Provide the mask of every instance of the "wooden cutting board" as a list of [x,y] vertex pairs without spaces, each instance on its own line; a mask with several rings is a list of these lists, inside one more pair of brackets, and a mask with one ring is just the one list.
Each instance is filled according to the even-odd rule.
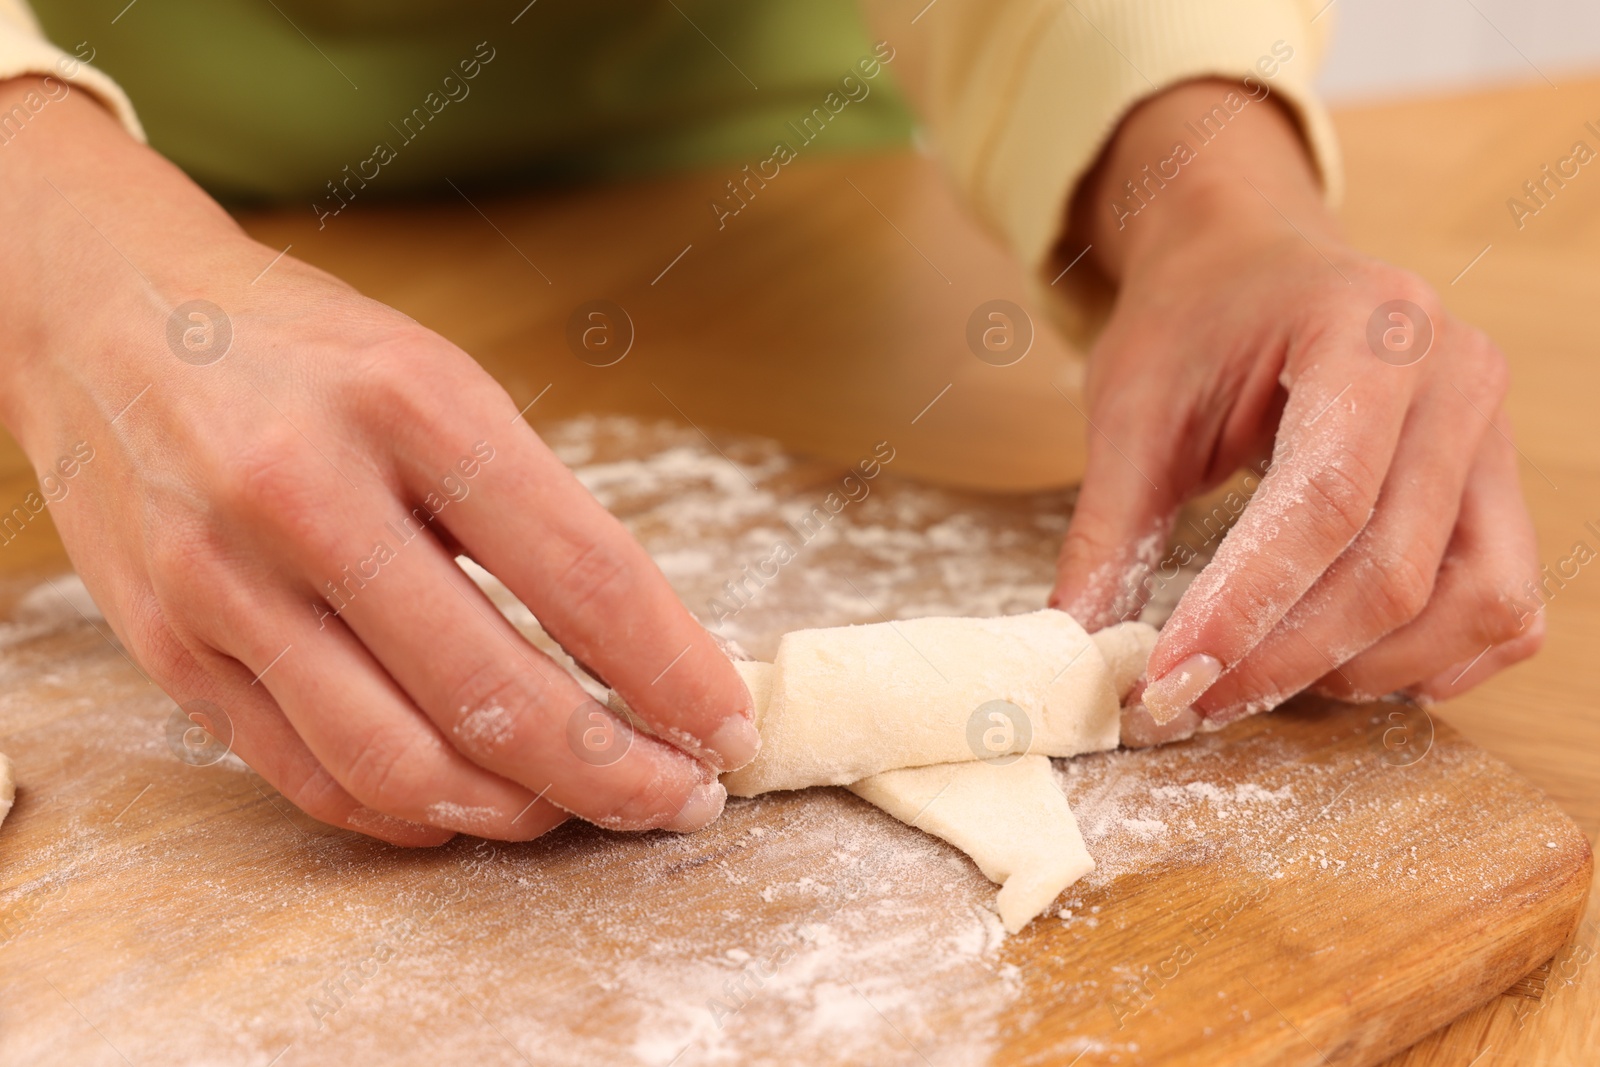
[[[174,758],[172,706],[116,648],[103,621],[71,605],[71,578],[9,591],[0,658],[0,746],[19,767],[19,802],[0,835],[0,1063],[527,1063],[1086,1064],[1372,1064],[1505,988],[1554,953],[1575,928],[1591,877],[1590,848],[1572,821],[1507,768],[1416,708],[1306,702],[1161,751],[1107,753],[1057,765],[1099,868],[1063,895],[1058,911],[1007,939],[990,910],[995,890],[961,854],[836,789],[734,801],[719,824],[699,835],[617,835],[574,824],[522,846],[460,839],[439,850],[403,852],[310,821],[232,756],[198,767]],[[890,474],[729,621],[726,628],[760,655],[784,628],[944,610],[1022,610],[1037,603],[1064,515],[1064,497],[972,498],[892,483]],[[690,431],[593,422],[549,435],[607,504],[625,515],[696,611],[768,536],[770,520],[827,492],[840,472],[790,461],[758,442],[723,441],[714,453]],[[748,496],[714,465],[726,462],[751,478],[760,507],[725,504]],[[839,595],[846,578],[866,604]]]

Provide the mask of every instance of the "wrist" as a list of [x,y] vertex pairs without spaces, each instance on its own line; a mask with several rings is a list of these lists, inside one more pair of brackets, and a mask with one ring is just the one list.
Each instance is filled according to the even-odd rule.
[[1181,84],[1140,104],[1125,119],[1093,171],[1082,184],[1072,207],[1071,246],[1091,245],[1097,265],[1116,283],[1177,250],[1212,243],[1235,249],[1264,246],[1299,234],[1318,244],[1340,241],[1337,224],[1325,205],[1320,184],[1294,120],[1260,83],[1250,86],[1217,80]]

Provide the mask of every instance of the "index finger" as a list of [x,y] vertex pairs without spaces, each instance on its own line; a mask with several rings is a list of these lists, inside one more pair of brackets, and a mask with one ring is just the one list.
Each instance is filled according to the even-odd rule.
[[1233,530],[1225,537],[1214,558],[1185,593],[1152,654],[1144,702],[1159,722],[1167,722],[1200,697],[1227,668],[1239,663],[1266,636],[1367,525],[1393,457],[1420,370],[1381,363],[1341,342],[1337,348],[1326,344],[1290,360],[1306,368],[1290,384],[1271,467]]
[[482,465],[477,490],[441,516],[454,536],[534,612],[541,624],[575,659],[596,669],[658,737],[724,771],[745,765],[760,749],[749,692],[708,631],[689,613],[650,557],[615,517],[605,510],[521,420],[506,439],[505,457]]

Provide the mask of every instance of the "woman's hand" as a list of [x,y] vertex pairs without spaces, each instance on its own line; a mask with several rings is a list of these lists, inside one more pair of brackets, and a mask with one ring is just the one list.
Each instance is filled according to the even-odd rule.
[[[77,91],[43,109],[7,147],[0,171],[0,323],[4,323],[3,417],[40,472],[87,447],[92,452],[50,511],[82,576],[124,646],[177,702],[210,701],[232,721],[235,751],[293,802],[317,818],[402,844],[439,844],[457,831],[504,839],[533,838],[574,813],[607,827],[697,829],[719,814],[725,794],[714,772],[747,763],[758,746],[744,685],[647,556],[536,437],[505,392],[455,345],[332,278],[249,240],[217,206],[156,154],[133,143],[96,104]],[[594,667],[667,742],[631,733],[518,634],[453,561],[464,552],[503,579],[575,658]],[[0,111],[31,83],[0,82]]]
[[1164,185],[1144,184],[1142,202],[1125,187],[1194,136],[1184,126],[1242,87],[1198,81],[1149,101],[1129,117],[1077,204],[1076,231],[1120,288],[1112,318],[1093,350],[1089,382],[1091,456],[1051,599],[1093,630],[1135,613],[1161,578],[1168,536],[1180,504],[1251,463],[1268,471],[1214,557],[1183,597],[1151,657],[1144,703],[1161,720],[1191,708],[1216,723],[1271,708],[1307,687],[1359,701],[1402,690],[1420,699],[1444,699],[1537,650],[1544,621],[1527,589],[1538,573],[1534,532],[1523,500],[1503,401],[1508,383],[1504,358],[1487,338],[1445,312],[1436,295],[1420,278],[1349,249],[1326,210],[1297,134],[1286,113],[1265,99],[1248,103]]

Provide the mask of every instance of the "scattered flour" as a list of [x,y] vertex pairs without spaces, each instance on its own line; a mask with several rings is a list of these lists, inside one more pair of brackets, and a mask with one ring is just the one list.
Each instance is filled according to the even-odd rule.
[[[857,1061],[918,1066],[984,1062],[1044,1010],[1098,1012],[1128,966],[1110,959],[1077,982],[1052,984],[1046,962],[1016,954],[992,910],[994,887],[951,848],[836,788],[731,800],[721,821],[697,835],[614,834],[573,822],[525,845],[459,839],[440,849],[401,852],[307,818],[235,759],[201,769],[174,760],[163,733],[172,702],[132,670],[74,579],[25,592],[0,628],[0,746],[18,759],[22,793],[6,829],[7,874],[0,896],[9,970],[0,1063],[106,1059],[107,1049],[60,1001],[64,995],[134,1063],[460,1062],[655,1065]],[[588,418],[555,426],[545,438],[650,550],[679,594],[717,632],[764,656],[789,629],[941,613],[987,615],[1036,610],[1048,593],[1072,495],[988,498],[895,482],[887,473],[806,541],[791,528],[837,485],[835,469],[786,457],[767,441],[720,440],[726,459],[692,431],[632,420]],[[1054,924],[1064,953],[1093,953],[1087,931],[1119,926],[1118,892],[1172,866],[1287,885],[1286,877],[1351,880],[1376,894],[1399,879],[1425,887],[1462,878],[1445,853],[1404,848],[1428,815],[1459,803],[1443,793],[1398,798],[1371,783],[1394,768],[1314,764],[1278,739],[1269,717],[1240,736],[1205,734],[1177,747],[1097,754],[1054,765],[1098,866],[1061,898]],[[468,563],[497,606],[556,662],[603,695],[504,588]],[[1053,1050],[1061,1063],[1089,1050],[1135,1061],[1137,1047],[1080,1034]],[[461,729],[492,740],[505,724],[492,706],[465,714]],[[780,537],[797,541],[795,558],[769,578],[754,569]],[[1359,807],[1381,831],[1373,838],[1343,839],[1338,816]],[[182,1005],[183,1026],[150,1026],[151,1005]],[[1464,776],[1474,769],[1442,744],[1428,756]],[[717,620],[732,583],[746,592],[737,611]],[[220,981],[240,952],[249,981]],[[1466,838],[1441,842],[1456,851],[1483,847]],[[476,812],[440,809],[466,827]],[[1086,1034],[1113,1032],[1094,1014]],[[76,961],[104,960],[93,976]]]
[[512,738],[514,730],[514,719],[508,710],[498,705],[489,705],[469,712],[465,706],[461,707],[462,717],[452,730],[469,751],[480,753],[490,751],[503,745]]

